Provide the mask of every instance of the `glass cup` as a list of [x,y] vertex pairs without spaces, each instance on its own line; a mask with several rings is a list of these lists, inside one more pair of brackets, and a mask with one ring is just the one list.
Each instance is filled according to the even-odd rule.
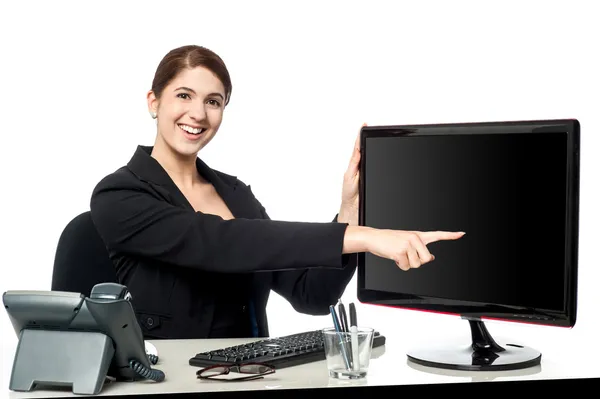
[[333,328],[329,328],[323,329],[324,346],[327,365],[330,377],[341,379],[358,379],[366,377],[371,357],[374,333],[374,329],[365,327],[357,327],[355,332],[338,332]]

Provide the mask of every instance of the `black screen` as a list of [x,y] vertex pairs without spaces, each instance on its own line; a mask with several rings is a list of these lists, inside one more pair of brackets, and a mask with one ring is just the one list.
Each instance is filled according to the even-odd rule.
[[364,163],[363,224],[371,227],[421,231],[434,230],[463,231],[467,234],[457,241],[442,241],[429,244],[428,248],[437,259],[416,269],[402,271],[392,261],[365,253],[364,289],[473,302],[563,311],[565,295],[565,232],[567,185],[567,133],[495,134],[412,135],[387,137],[366,137]]

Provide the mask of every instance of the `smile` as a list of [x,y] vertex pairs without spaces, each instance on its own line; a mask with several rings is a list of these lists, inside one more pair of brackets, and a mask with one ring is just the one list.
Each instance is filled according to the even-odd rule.
[[186,125],[182,124],[178,124],[179,127],[186,132],[191,134],[198,135],[202,133],[207,130],[204,128],[196,128]]

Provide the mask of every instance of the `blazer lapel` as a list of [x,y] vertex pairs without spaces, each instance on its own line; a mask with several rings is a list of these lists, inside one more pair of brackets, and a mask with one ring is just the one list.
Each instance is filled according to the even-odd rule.
[[[167,198],[173,204],[193,210],[192,206],[167,173],[157,160],[151,156],[152,146],[138,146],[133,156],[127,166],[139,179],[151,184]],[[211,183],[236,218],[255,218],[259,216],[255,207],[253,206],[254,202],[247,190],[239,189],[239,181],[236,176],[232,176],[212,169],[203,161],[199,158],[196,158],[196,165],[198,172]]]
[[149,146],[138,146],[134,154],[127,165],[131,172],[135,174],[140,180],[149,184],[164,197],[166,201],[174,205],[184,207],[193,210],[193,207],[185,197],[159,162],[151,156],[153,147]]
[[259,217],[259,213],[254,205],[255,201],[249,194],[249,190],[244,190],[236,176],[228,175],[214,170],[204,163],[201,159],[197,159],[197,166],[199,173],[212,183],[216,190],[228,207],[235,218],[255,218]]

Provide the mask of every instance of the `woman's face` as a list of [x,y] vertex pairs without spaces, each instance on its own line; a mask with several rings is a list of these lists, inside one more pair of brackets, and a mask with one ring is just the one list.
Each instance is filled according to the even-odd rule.
[[152,91],[148,93],[148,103],[149,111],[157,113],[158,129],[157,144],[166,144],[174,153],[185,157],[194,156],[213,138],[221,124],[225,101],[225,92],[223,84],[211,71],[203,67],[183,70],[165,87],[159,100]]

